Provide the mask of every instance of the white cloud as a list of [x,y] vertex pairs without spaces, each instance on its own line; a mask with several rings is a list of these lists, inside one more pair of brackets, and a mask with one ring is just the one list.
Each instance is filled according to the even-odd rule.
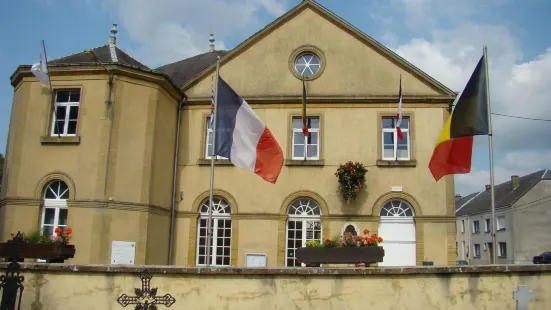
[[248,34],[260,27],[257,16],[261,9],[274,17],[284,14],[286,6],[286,0],[168,0],[161,1],[141,0],[103,0],[103,9],[116,11],[119,24],[128,32],[130,39],[139,48],[133,49],[133,54],[147,65],[154,67],[176,61],[208,51],[208,41],[210,32],[215,34],[217,49],[225,49],[224,38],[233,35]]
[[[484,43],[488,47],[492,112],[518,116],[548,118],[551,113],[551,56],[551,48],[532,60],[522,62],[522,49],[517,39],[503,26],[484,25],[467,23],[453,29],[432,31],[430,38],[416,38],[394,48],[396,52],[438,80],[457,91],[461,91],[465,85],[482,53]],[[496,184],[505,181],[513,174],[523,175],[551,166],[551,137],[551,123],[500,117],[492,116],[494,135],[494,161]],[[456,188],[458,192],[464,194],[483,189],[485,184],[489,184],[489,171],[479,166],[470,173],[456,176]],[[487,142],[478,138],[475,147],[487,152]],[[407,84],[403,90],[407,93]]]
[[[537,151],[515,151],[507,153],[499,165],[494,168],[494,184],[497,185],[501,183],[509,181],[512,175],[522,176],[544,169],[551,168],[551,153],[544,153]],[[488,169],[473,169],[470,174],[455,175],[456,193],[463,195],[467,195],[474,192],[484,190],[486,185],[490,183],[490,173]]]

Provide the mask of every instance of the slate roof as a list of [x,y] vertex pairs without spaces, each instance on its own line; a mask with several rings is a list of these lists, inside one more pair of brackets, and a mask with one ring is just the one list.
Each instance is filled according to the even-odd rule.
[[[147,66],[141,63],[126,53],[115,45],[109,46],[111,45],[107,44],[102,46],[91,49],[97,57],[99,61],[105,64],[121,64],[147,70],[151,70]],[[78,53],[56,59],[48,61],[48,64],[56,65],[65,64],[96,64],[95,60],[86,54],[83,51]],[[114,59],[111,54],[111,47],[113,48],[116,54],[116,58]]]
[[192,57],[159,67],[154,70],[165,74],[169,76],[176,86],[181,88],[187,81],[194,77],[216,61],[218,56],[222,57],[230,51],[218,50],[197,55]]
[[[501,184],[495,185],[495,204],[496,208],[511,206],[542,180],[551,180],[551,171],[549,169],[545,169],[520,177],[519,178],[519,186],[513,190],[510,180]],[[491,210],[491,204],[490,189],[483,192],[477,192],[456,200],[456,216],[461,216],[484,212]],[[474,196],[476,197],[461,208],[461,206]]]

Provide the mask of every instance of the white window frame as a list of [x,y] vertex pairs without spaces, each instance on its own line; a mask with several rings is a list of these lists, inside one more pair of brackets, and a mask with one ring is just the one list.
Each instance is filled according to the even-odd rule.
[[[207,121],[206,126],[207,129],[205,139],[205,146],[204,153],[205,159],[210,159],[213,157],[208,154],[209,138],[212,134],[213,135],[214,130],[211,127],[210,129],[208,123],[209,125],[210,116],[205,120]],[[216,159],[227,160],[228,158],[218,155],[216,155]],[[214,153],[214,148],[213,151]]]
[[[58,180],[54,180],[46,186],[43,194],[43,198],[44,204],[42,209],[40,229],[40,234],[43,235],[45,226],[53,227],[51,236],[58,236],[55,232],[55,228],[60,227],[66,228],[68,223],[64,225],[59,225],[60,214],[61,210],[68,210],[67,199],[60,198],[65,192],[69,193],[69,188],[65,182]],[[53,184],[58,182],[63,182],[67,187],[67,189],[63,193],[59,193],[59,191],[54,191],[49,187]],[[45,217],[47,209],[54,209],[54,219],[53,224],[45,224]],[[53,194],[57,197],[54,199],[46,199],[46,191],[53,191]],[[37,259],[38,262],[45,262],[47,260]],[[67,215],[67,221],[68,219],[68,213]]]
[[[507,256],[506,242],[498,242],[498,257],[502,258],[506,258]],[[503,245],[505,248],[504,250],[502,247]]]
[[481,249],[480,244],[474,244],[474,246],[473,257],[477,258],[481,257]]
[[[313,199],[304,197],[296,200],[291,203],[288,208],[288,218],[286,222],[285,251],[285,267],[299,267],[297,266],[288,266],[288,259],[293,258],[288,256],[289,252],[289,222],[302,222],[302,229],[301,227],[302,234],[302,247],[306,247],[306,242],[312,240],[316,240],[322,242],[323,238],[323,224],[321,220],[321,208],[317,202]],[[301,200],[309,200],[314,203],[319,210],[320,215],[308,215],[304,213],[300,214],[290,214],[289,211],[294,202],[300,199]],[[308,225],[310,221],[312,224],[319,223],[320,239],[308,239],[307,237]],[[299,265],[304,267],[306,266],[303,262]],[[295,249],[295,256],[296,254],[296,247]]]
[[[506,229],[505,218],[505,216],[497,216],[496,221],[497,226],[496,224],[497,231],[504,230]],[[500,223],[500,219],[502,219],[502,223]]]
[[[402,133],[407,140],[407,158],[398,158],[397,155],[398,140],[398,136],[396,128],[383,128],[383,119],[390,118],[393,117],[385,116],[381,118],[381,150],[382,154],[381,155],[383,160],[392,160],[407,161],[411,160],[411,140],[410,133],[411,121],[409,117],[402,117],[402,119],[408,119],[408,128],[401,128]],[[385,133],[393,133],[394,139],[394,143],[393,156],[389,157],[385,156],[385,141],[384,139]]]
[[[56,90],[54,111],[52,111],[51,136],[76,136],[78,131],[78,127],[80,112],[81,114],[80,104],[82,93],[80,89],[60,89]],[[58,102],[57,99],[59,92],[78,92],[80,100],[77,102]],[[71,134],[67,133],[68,129],[69,122],[70,110],[74,107],[78,107],[79,111],[76,121],[75,133]],[[57,120],[56,113],[58,107],[65,107],[65,112],[64,127],[60,130],[59,134],[54,133],[57,126]]]
[[303,146],[304,144],[304,153],[300,156],[295,156],[294,148],[295,144],[295,133],[299,133],[302,134],[302,128],[294,128],[293,123],[293,119],[302,119],[299,117],[293,117],[291,122],[292,130],[292,137],[291,154],[293,160],[304,160],[306,157],[306,160],[320,160],[320,153],[321,137],[319,128],[321,127],[321,118],[317,116],[310,116],[306,118],[313,119],[318,119],[318,128],[308,128],[308,133],[317,133],[318,137],[316,156],[312,156],[308,157],[307,154],[307,137],[303,135],[304,141]]
[[461,233],[464,233],[465,231],[465,225],[464,220],[461,220]]
[[[221,213],[216,211],[215,206],[213,206],[212,221],[212,230],[213,234],[211,244],[211,260],[210,264],[213,266],[231,266],[231,262],[232,256],[231,249],[233,233],[233,222],[231,216],[231,206],[227,200],[222,197],[213,197],[213,204],[215,199],[221,199],[230,209],[230,213]],[[216,264],[218,241],[218,227],[219,223],[224,220],[229,220],[231,226],[229,230],[230,235],[229,236],[230,243],[229,250],[229,264]],[[203,227],[201,224],[201,220],[205,220],[207,226],[203,228],[206,230],[208,227],[208,205],[209,201],[207,198],[201,205],[200,214],[197,220],[197,231],[196,250],[195,261],[197,266],[206,266],[206,261],[203,265],[199,263],[200,253],[199,251],[201,238],[200,232]],[[203,212],[202,207],[206,204],[207,206],[207,212]],[[208,231],[207,233],[207,239],[208,237]],[[209,258],[207,256],[206,260]],[[205,249],[206,251],[206,244]]]

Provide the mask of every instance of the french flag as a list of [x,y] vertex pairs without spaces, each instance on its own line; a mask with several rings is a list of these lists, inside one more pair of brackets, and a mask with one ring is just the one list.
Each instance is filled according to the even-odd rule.
[[396,126],[397,133],[399,140],[403,140],[404,138],[403,134],[400,127],[402,119],[402,101],[403,99],[402,95],[402,91],[401,76],[400,77],[399,96],[398,108],[398,112],[396,116],[396,120],[397,120],[396,124],[395,128]]
[[243,98],[241,98],[219,75],[218,77],[216,118],[215,149],[216,155],[228,158],[235,166],[252,171],[267,181],[275,184],[283,165],[283,153],[280,146],[270,131]]

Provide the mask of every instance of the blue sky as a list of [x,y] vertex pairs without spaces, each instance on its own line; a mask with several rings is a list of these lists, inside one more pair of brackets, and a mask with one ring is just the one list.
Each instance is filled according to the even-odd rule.
[[[387,46],[454,90],[461,91],[482,52],[482,45],[487,43],[489,51],[493,112],[528,117],[551,117],[551,51],[550,20],[551,0],[465,0],[453,2],[441,0],[352,0],[348,1],[320,0],[321,4]],[[153,67],[179,60],[204,51],[208,48],[208,33],[216,33],[217,47],[232,48],[299,2],[299,0],[163,0],[155,1],[141,0],[21,0],[5,2],[0,13],[0,74],[4,79],[0,86],[0,150],[4,151],[7,138],[13,91],[8,79],[19,64],[31,64],[38,60],[40,41],[45,40],[48,58],[52,59],[104,44],[107,40],[112,21],[119,23],[118,45],[147,65]],[[551,167],[551,122],[537,122],[494,116],[494,145],[497,181],[505,181],[513,174],[525,174],[539,169]],[[489,182],[487,137],[477,137],[471,174],[456,177],[456,186],[459,192],[465,194],[481,188]]]

